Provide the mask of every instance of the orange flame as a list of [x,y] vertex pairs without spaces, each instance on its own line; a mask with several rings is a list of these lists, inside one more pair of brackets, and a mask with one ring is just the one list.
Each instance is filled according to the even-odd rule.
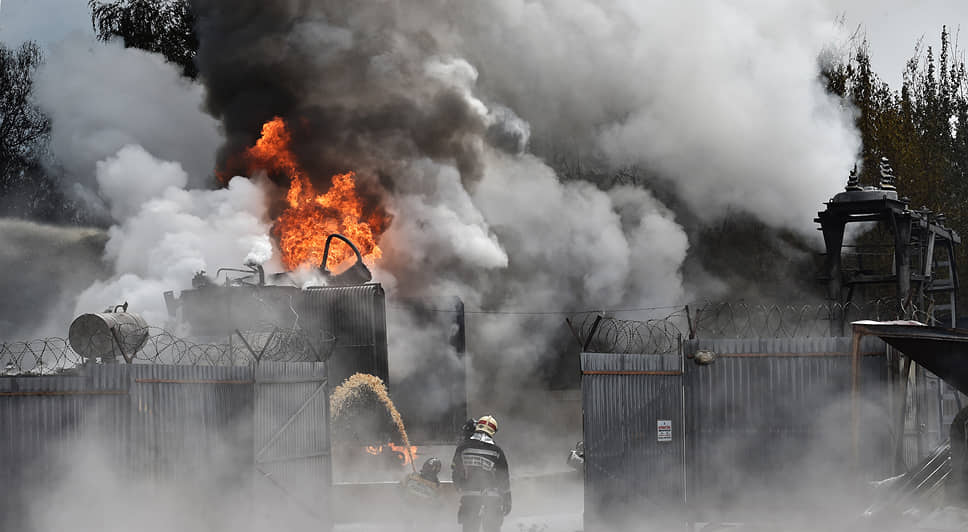
[[[357,192],[354,172],[333,175],[331,188],[325,194],[318,194],[308,178],[299,166],[290,148],[291,136],[283,119],[276,117],[263,125],[261,138],[246,153],[246,159],[250,166],[289,177],[289,187],[286,197],[287,207],[275,221],[273,232],[278,240],[285,266],[291,270],[303,265],[321,267],[326,237],[333,233],[341,233],[356,244],[366,264],[371,265],[383,255],[375,240],[386,226],[386,220],[379,212],[364,217],[363,204]],[[326,267],[335,273],[346,260],[343,270],[352,263],[353,251],[344,245],[332,245]]]
[[411,464],[418,451],[418,447],[412,445],[409,447],[388,442],[386,445],[372,446],[366,446],[365,449],[368,454],[377,456],[383,453],[387,447],[399,457],[400,457],[402,466]]

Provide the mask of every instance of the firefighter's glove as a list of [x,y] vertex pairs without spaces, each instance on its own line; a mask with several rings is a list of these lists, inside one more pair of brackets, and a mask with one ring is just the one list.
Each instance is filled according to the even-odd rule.
[[503,494],[503,503],[502,505],[503,509],[503,513],[506,517],[509,514],[512,508],[512,500],[510,491]]

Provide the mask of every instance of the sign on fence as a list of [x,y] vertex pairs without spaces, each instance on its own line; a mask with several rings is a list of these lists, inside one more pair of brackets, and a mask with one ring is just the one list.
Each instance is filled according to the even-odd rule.
[[657,442],[672,442],[672,420],[657,420]]

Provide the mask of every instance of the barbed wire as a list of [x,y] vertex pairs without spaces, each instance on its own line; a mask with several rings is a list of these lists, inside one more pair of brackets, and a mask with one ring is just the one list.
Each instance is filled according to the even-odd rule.
[[[67,339],[55,337],[15,342],[0,342],[0,375],[47,375],[67,372],[89,363],[125,362],[139,364],[230,366],[270,361],[310,361],[327,359],[335,344],[335,337],[326,333],[314,333],[295,326],[281,327],[270,324],[261,324],[250,330],[233,332],[230,336],[209,341],[185,338],[165,329],[150,327],[127,330],[122,338],[116,333],[95,332],[81,339],[72,336],[74,346]],[[666,354],[676,352],[681,338],[776,338],[841,336],[848,333],[845,325],[860,319],[886,320],[897,319],[902,312],[898,300],[880,299],[864,303],[799,305],[755,304],[740,302],[706,302],[681,308],[661,317],[643,320],[617,319],[608,312],[583,312],[571,315],[567,321],[584,352]],[[909,305],[905,316],[926,323],[932,323],[931,309],[919,309]],[[651,311],[670,307],[653,307]]]
[[52,375],[70,372],[89,363],[118,363],[205,366],[232,366],[271,361],[286,362],[327,360],[335,345],[335,337],[326,333],[312,334],[300,328],[269,327],[253,330],[237,331],[221,341],[207,342],[183,338],[168,330],[156,326],[126,331],[122,338],[115,333],[108,336],[103,332],[92,334],[80,340],[73,336],[75,345],[65,338],[52,337],[27,341],[0,342],[0,375]]
[[15,375],[27,373],[41,375],[55,374],[78,367],[83,363],[83,358],[71,349],[67,340],[62,338],[51,337],[42,339],[4,343],[0,343],[0,375]]
[[[902,314],[900,302],[890,299],[878,299],[862,303],[798,305],[756,304],[741,302],[708,302],[687,306],[664,317],[644,320],[630,320],[618,319],[608,313],[582,313],[568,317],[568,322],[585,352],[662,354],[675,353],[681,339],[696,338],[777,338],[842,336],[848,334],[849,322],[866,319],[877,320],[897,320]],[[924,323],[932,323],[931,309],[922,310],[909,305],[905,316]]]
[[569,322],[583,346],[583,351],[592,352],[664,354],[676,352],[683,332],[681,324],[686,313],[684,308],[663,317],[642,321],[617,319],[598,313],[586,313],[569,318]]

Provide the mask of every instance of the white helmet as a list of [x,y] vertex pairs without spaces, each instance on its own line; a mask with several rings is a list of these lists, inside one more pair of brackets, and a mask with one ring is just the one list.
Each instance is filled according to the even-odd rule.
[[497,420],[492,416],[486,415],[481,417],[476,421],[475,430],[480,432],[484,432],[493,437],[498,429],[498,425]]

